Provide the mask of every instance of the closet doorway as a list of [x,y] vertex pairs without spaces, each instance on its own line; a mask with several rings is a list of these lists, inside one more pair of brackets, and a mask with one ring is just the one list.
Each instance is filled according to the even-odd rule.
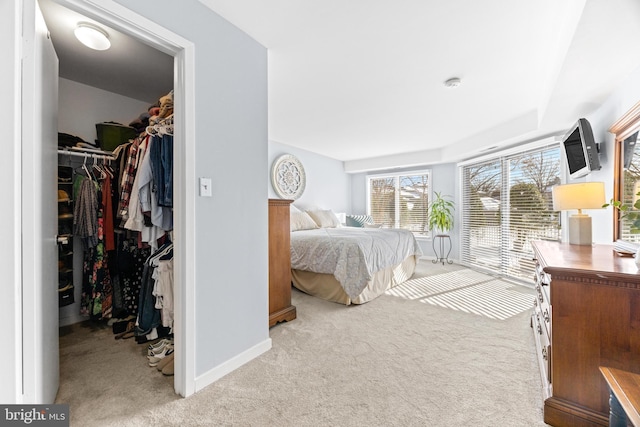
[[[193,225],[190,220],[193,216],[195,193],[186,189],[186,170],[193,170],[194,156],[194,147],[186,143],[186,135],[193,132],[193,116],[187,112],[193,111],[193,92],[188,93],[188,88],[192,87],[193,51],[190,43],[111,1],[102,2],[99,8],[89,1],[71,0],[56,0],[54,5],[66,7],[108,27],[116,29],[172,56],[173,82],[176,124],[174,157],[174,236],[175,242],[174,257],[175,315],[174,328],[176,348],[174,386],[176,393],[186,397],[194,392],[194,372],[193,359],[194,343],[192,317],[184,315],[193,310],[193,282],[187,259],[195,259],[187,255],[193,251]],[[23,351],[23,372],[32,371],[37,378],[25,383],[25,396],[35,396],[33,400],[39,400],[37,396],[48,396],[42,389],[57,389],[58,376],[47,373],[41,357],[30,354],[26,345]],[[29,306],[25,300],[23,307],[25,318],[43,319],[32,323],[27,322],[23,337],[27,337],[32,332],[37,341],[36,347],[44,348],[45,353],[53,351],[58,352],[57,341],[47,340],[43,337],[44,324],[51,320],[41,313],[34,312],[30,317]],[[43,215],[35,211],[30,212],[23,211],[23,225]],[[32,281],[26,279],[24,287],[37,294],[39,285],[37,278]],[[37,193],[42,194],[45,190],[34,179],[33,190]],[[41,104],[38,93],[34,93],[32,101],[37,106]],[[48,151],[45,146],[35,150]],[[27,185],[22,192],[30,191]],[[25,14],[30,13],[29,8],[25,8]],[[29,119],[27,114],[22,120]],[[24,104],[29,102],[28,96]]]

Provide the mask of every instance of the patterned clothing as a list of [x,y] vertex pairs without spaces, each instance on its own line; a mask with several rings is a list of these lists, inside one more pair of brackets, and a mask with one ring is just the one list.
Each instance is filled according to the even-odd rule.
[[[96,244],[92,247],[86,249],[84,253],[83,280],[81,299],[81,314],[89,317],[95,320],[111,318],[112,308],[112,290],[108,265],[108,256],[104,246],[104,233],[103,208],[100,204],[97,214],[97,225]],[[92,184],[91,180],[87,179]]]
[[151,252],[151,248],[138,248],[136,242],[126,239],[119,240],[117,251],[117,265],[122,302],[122,308],[129,314],[138,314],[139,295],[142,284],[143,269],[145,261],[149,256]]
[[107,176],[102,182],[102,199],[103,215],[104,233],[105,251],[111,251],[115,249],[114,234],[113,208],[112,205],[113,197],[112,195],[111,178]]
[[85,249],[89,249],[95,247],[98,242],[97,236],[98,230],[97,218],[99,206],[96,184],[90,178],[84,178],[81,182],[74,209],[74,234],[81,238]]
[[149,136],[144,135],[134,139],[129,149],[128,157],[122,174],[121,193],[118,211],[118,215],[122,220],[122,227],[128,217],[128,209],[130,197],[137,169],[139,149],[141,142]]

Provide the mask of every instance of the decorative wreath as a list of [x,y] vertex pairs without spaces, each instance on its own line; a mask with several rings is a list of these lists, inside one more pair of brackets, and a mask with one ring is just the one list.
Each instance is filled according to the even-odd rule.
[[300,161],[295,156],[288,154],[280,156],[273,162],[271,172],[272,185],[278,196],[284,199],[290,199],[295,200],[299,198],[304,191],[306,183],[306,178],[304,169]]

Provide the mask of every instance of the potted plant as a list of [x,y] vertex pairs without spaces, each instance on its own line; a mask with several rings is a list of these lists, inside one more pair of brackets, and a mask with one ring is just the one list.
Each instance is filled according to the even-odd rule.
[[450,196],[444,196],[439,192],[435,192],[433,201],[429,204],[429,212],[428,223],[430,230],[438,230],[444,234],[453,228],[454,221],[454,217],[453,213],[455,209],[453,201],[446,198]]
[[628,206],[619,200],[611,199],[609,203],[602,204],[603,209],[611,205],[613,209],[620,211],[620,215],[618,220],[621,221],[626,218],[627,220],[631,221],[630,228],[630,232],[633,234],[640,234],[640,192],[636,194],[636,197],[639,197],[632,206]]

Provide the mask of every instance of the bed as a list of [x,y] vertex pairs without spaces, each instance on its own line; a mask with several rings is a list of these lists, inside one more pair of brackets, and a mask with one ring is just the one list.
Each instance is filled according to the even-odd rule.
[[422,253],[413,233],[407,230],[395,229],[344,227],[321,227],[291,231],[291,246],[292,282],[297,289],[314,296],[327,300],[347,305],[365,303],[374,299],[389,289],[409,279],[414,272],[417,260]]

